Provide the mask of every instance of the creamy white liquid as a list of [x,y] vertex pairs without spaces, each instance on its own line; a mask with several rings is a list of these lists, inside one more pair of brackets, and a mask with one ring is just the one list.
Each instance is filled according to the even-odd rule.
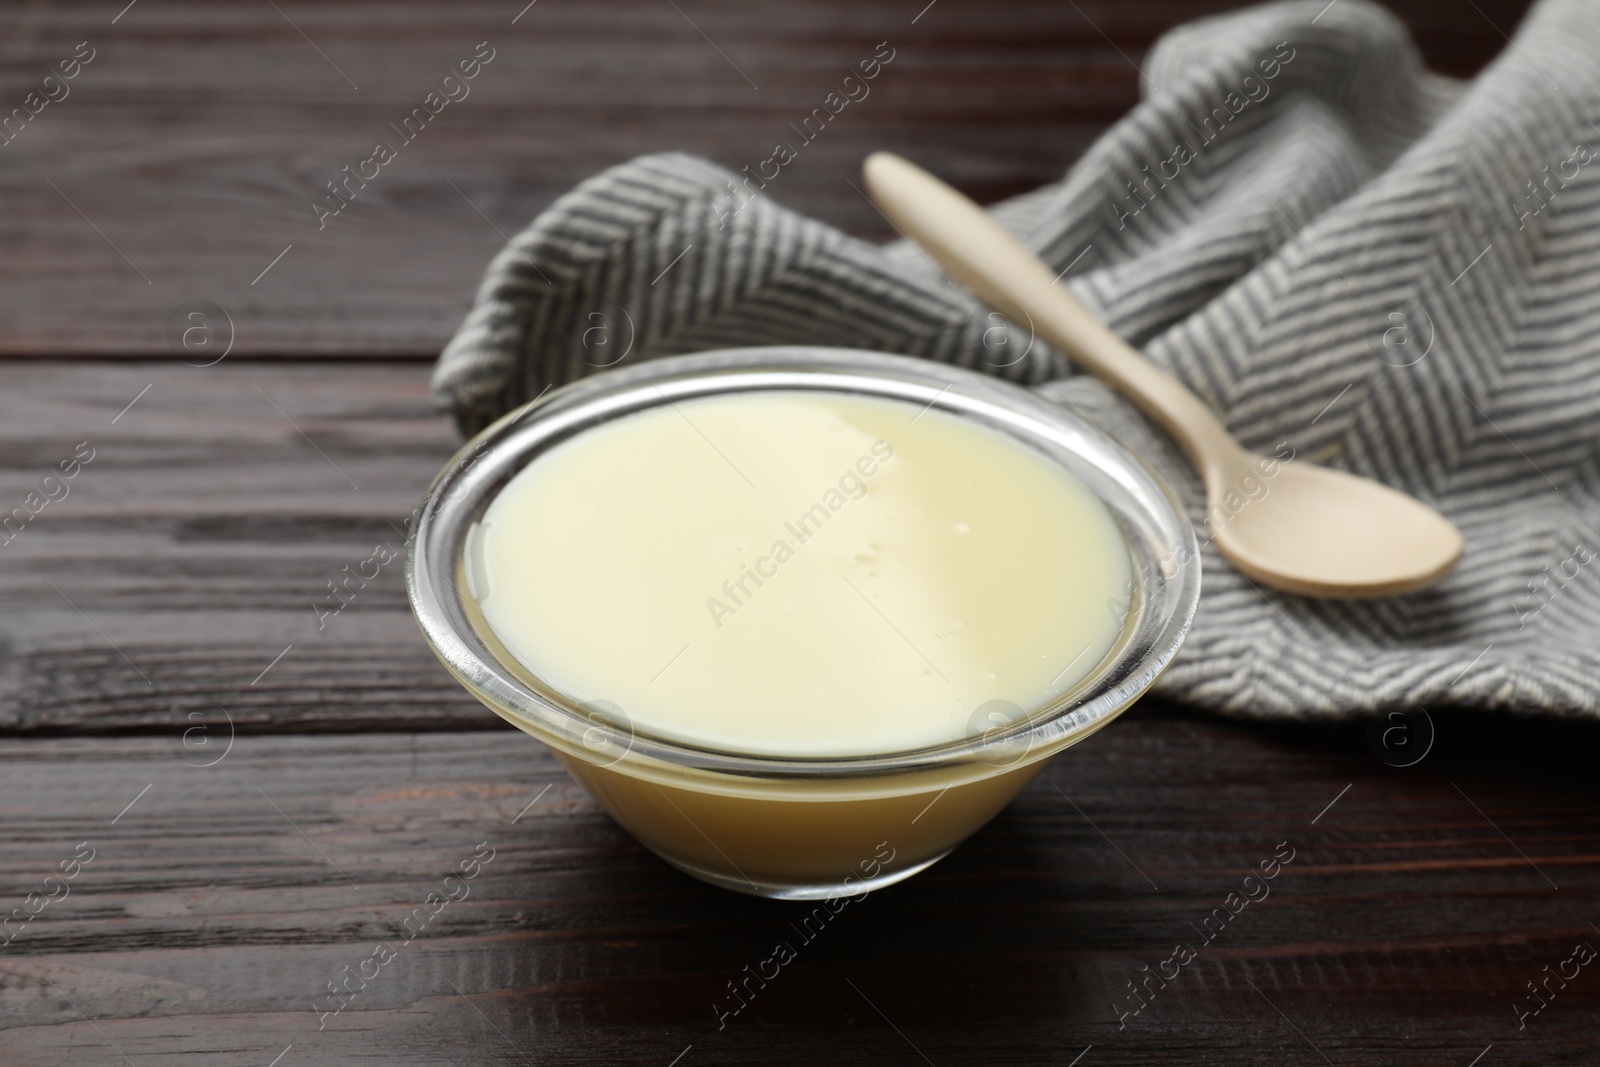
[[966,737],[1045,704],[1095,668],[1121,632],[1130,578],[1127,548],[1105,506],[1071,475],[1019,442],[964,418],[883,399],[802,392],[760,392],[667,404],[585,432],[533,460],[491,503],[467,550],[471,590],[495,634],[537,677],[579,701],[608,700],[624,709],[638,729],[713,748],[789,756],[860,755],[913,749]]

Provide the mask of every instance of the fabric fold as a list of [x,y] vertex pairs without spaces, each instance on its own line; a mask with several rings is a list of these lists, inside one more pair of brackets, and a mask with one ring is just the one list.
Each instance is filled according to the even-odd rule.
[[[1543,0],[1503,55],[1470,85],[1428,73],[1399,20],[1367,0],[1271,4],[1194,22],[1168,33],[1142,62],[1143,99],[1056,184],[992,209],[1106,322],[1200,394],[1247,446],[1347,468],[1406,490],[1450,515],[1469,541],[1461,567],[1436,589],[1365,603],[1318,602],[1255,588],[1205,544],[1205,594],[1191,640],[1159,686],[1163,696],[1227,713],[1271,717],[1341,716],[1398,706],[1503,708],[1564,714],[1600,714],[1600,421],[1600,22],[1581,0]],[[491,262],[472,309],[435,368],[434,395],[468,433],[544,390],[619,363],[717,347],[802,343],[869,348],[938,360],[1005,377],[1081,410],[1153,465],[1174,488],[1207,542],[1204,494],[1181,454],[1121,399],[951,283],[904,241],[879,247],[787,210],[736,173],[689,155],[643,156],[595,176],[558,200]]]

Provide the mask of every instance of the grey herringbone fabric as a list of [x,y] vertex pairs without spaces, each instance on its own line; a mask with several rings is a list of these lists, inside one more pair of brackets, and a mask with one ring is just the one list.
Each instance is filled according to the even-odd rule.
[[[1547,0],[1534,9],[1507,52],[1470,86],[1427,73],[1400,23],[1364,0],[1273,4],[1195,23],[1167,34],[1144,60],[1145,98],[1058,183],[994,209],[1104,320],[1199,392],[1247,445],[1269,453],[1287,441],[1300,457],[1346,467],[1430,500],[1463,528],[1469,548],[1459,570],[1436,590],[1375,603],[1328,603],[1259,591],[1206,548],[1204,601],[1191,639],[1160,687],[1166,696],[1228,712],[1269,716],[1335,715],[1406,703],[1600,713],[1600,464],[1600,155],[1600,4]],[[781,208],[782,176],[735,213],[728,171],[690,156],[658,154],[605,171],[558,201],[491,264],[473,310],[438,362],[435,395],[469,430],[545,388],[597,370],[631,329],[630,361],[722,346],[816,342],[904,353],[991,371],[1078,406],[1151,460],[1203,521],[1199,484],[1179,454],[1122,401],[1039,344],[1017,360],[1028,339],[994,332],[988,314],[904,243],[874,247]]]

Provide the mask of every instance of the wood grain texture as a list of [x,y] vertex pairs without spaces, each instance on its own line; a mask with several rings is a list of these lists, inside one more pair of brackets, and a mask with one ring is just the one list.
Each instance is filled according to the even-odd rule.
[[[846,183],[872,149],[890,149],[930,167],[985,203],[1051,181],[1138,98],[1135,62],[1164,29],[1235,5],[1223,0],[1058,3],[900,0],[695,0],[674,6],[659,0],[501,2],[445,5],[425,2],[138,3],[107,3],[15,6],[0,14],[0,114],[7,113],[83,40],[95,50],[65,98],[46,106],[2,152],[0,221],[0,355],[164,355],[173,308],[204,297],[229,311],[239,355],[433,357],[460,320],[489,256],[556,196],[595,171],[644,152],[686,149],[737,169],[760,160],[881,40],[897,50],[871,94],[802,154],[768,192],[780,202],[872,238],[890,236],[878,214]],[[1482,0],[1467,7],[1409,0],[1394,5],[1435,67],[1466,75],[1498,53],[1526,5],[1525,0]],[[449,105],[322,230],[310,207],[325,182],[365,157],[479,41],[495,50],[465,99]]]
[[[1065,754],[996,821],[946,861],[904,885],[846,905],[806,941],[794,928],[812,909],[737,896],[696,883],[650,857],[604,816],[537,743],[514,732],[241,737],[213,767],[186,766],[168,737],[0,741],[0,801],[10,840],[0,859],[0,902],[9,910],[86,840],[95,858],[0,954],[0,1056],[7,1064],[238,1064],[297,1064],[612,1063],[681,1064],[923,1063],[1064,1064],[1092,1043],[1082,1063],[1315,1064],[1465,1064],[1492,1043],[1490,1064],[1591,1064],[1600,975],[1588,966],[1519,1032],[1513,1004],[1579,941],[1597,945],[1600,805],[1591,786],[1594,731],[1538,726],[1508,744],[1487,721],[1441,726],[1440,747],[1412,772],[1385,769],[1349,733],[1264,730],[1136,713]],[[1286,840],[1295,853],[1262,901],[1248,906],[1206,945],[1192,929]],[[495,851],[462,900],[447,905],[407,944],[394,931],[484,841]],[[1113,1004],[1128,1004],[1127,985],[1187,941],[1199,955],[1121,1030]],[[732,1006],[725,984],[768,957],[779,940],[799,955],[720,1029],[713,1005]],[[371,955],[379,942],[397,953],[340,1014],[319,1020],[328,981]]]
[[[66,485],[67,496],[45,506],[0,547],[0,590],[8,609],[0,618],[0,728],[99,731],[167,725],[195,710],[214,715],[224,707],[241,729],[427,729],[485,723],[484,714],[437,663],[423,642],[405,599],[402,559],[388,563],[337,615],[318,617],[339,604],[327,587],[370,558],[379,544],[403,551],[405,523],[432,477],[459,445],[452,427],[427,407],[425,366],[418,364],[245,364],[229,360],[201,370],[181,363],[17,362],[0,370],[0,517],[25,504],[47,471],[87,442],[95,454]],[[289,644],[293,648],[257,679]]]

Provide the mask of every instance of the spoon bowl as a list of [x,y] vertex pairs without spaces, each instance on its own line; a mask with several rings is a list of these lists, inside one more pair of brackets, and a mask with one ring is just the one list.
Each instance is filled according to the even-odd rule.
[[[1346,472],[1252,455],[1241,448],[1215,414],[1193,393],[1102,324],[1061,285],[1047,266],[968,198],[902,158],[879,151],[865,160],[864,177],[873,198],[893,224],[953,277],[991,306],[1019,308],[1031,319],[1035,332],[1123,394],[1181,445],[1203,478],[1215,544],[1236,569],[1255,581],[1296,594],[1328,598],[1368,598],[1407,593],[1435,583],[1451,570],[1465,549],[1461,533],[1440,513],[1399,491]],[[1265,489],[1247,494],[1245,487],[1265,485]]]
[[1465,540],[1455,526],[1433,509],[1387,486],[1343,471],[1293,461],[1278,463],[1272,476],[1256,478],[1265,491],[1256,498],[1240,495],[1243,504],[1230,513],[1228,489],[1208,489],[1208,498],[1223,502],[1212,511],[1211,532],[1217,548],[1239,572],[1254,580],[1295,594],[1326,598],[1366,598],[1399,595],[1432,585],[1450,571],[1462,554]]

